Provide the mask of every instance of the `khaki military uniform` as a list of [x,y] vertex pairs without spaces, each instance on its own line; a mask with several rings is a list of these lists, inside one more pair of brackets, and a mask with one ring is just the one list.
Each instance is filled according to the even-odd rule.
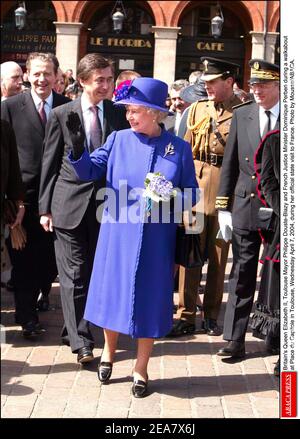
[[[205,318],[217,319],[222,301],[225,271],[229,246],[224,240],[216,238],[219,227],[215,203],[219,185],[222,161],[232,118],[233,107],[240,104],[240,100],[233,94],[231,98],[218,105],[209,100],[197,102],[190,107],[185,138],[191,145],[193,153],[197,179],[199,186],[202,190],[203,199],[195,209],[204,213],[204,227],[201,233],[201,240],[202,252],[208,259],[207,277],[204,295],[204,314]],[[177,317],[190,323],[195,324],[197,294],[201,275],[201,269],[195,268],[189,269],[180,266],[179,279],[179,305]]]

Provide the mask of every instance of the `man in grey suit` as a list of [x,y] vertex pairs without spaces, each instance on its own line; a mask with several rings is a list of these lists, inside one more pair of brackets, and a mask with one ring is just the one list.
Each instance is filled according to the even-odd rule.
[[66,103],[69,99],[54,92],[53,89],[59,64],[54,54],[33,52],[29,55],[26,62],[28,76],[32,89],[8,98],[1,105],[1,118],[10,123],[14,130],[16,136],[21,172],[26,191],[24,203],[26,208],[23,225],[27,233],[27,242],[25,248],[21,250],[9,249],[13,267],[11,277],[11,281],[14,287],[16,311],[16,322],[23,326],[23,337],[30,338],[38,336],[43,330],[40,324],[36,308],[40,291],[47,295],[51,288],[51,284],[56,277],[57,273],[54,250],[53,237],[45,232],[39,224],[38,205],[39,184],[41,171],[41,162],[45,132],[45,126],[51,109]]
[[258,261],[261,239],[258,232],[257,221],[258,211],[262,204],[256,194],[257,181],[254,166],[254,154],[262,139],[269,130],[279,129],[279,66],[259,59],[253,59],[249,62],[251,69],[250,85],[253,91],[255,102],[250,102],[239,105],[234,112],[225,151],[218,195],[216,199],[216,207],[219,211],[218,218],[222,236],[226,237],[228,229],[232,229],[232,241],[233,263],[229,281],[229,293],[224,322],[224,339],[228,341],[227,345],[219,350],[218,355],[241,358],[245,356],[245,337],[255,292]]
[[88,322],[83,319],[85,305],[99,229],[99,223],[96,217],[96,192],[104,183],[80,182],[67,157],[72,148],[72,144],[67,125],[74,116],[80,119],[86,135],[85,145],[89,152],[102,145],[111,132],[129,127],[123,108],[115,107],[111,101],[105,99],[114,79],[112,62],[104,58],[99,54],[88,54],[80,60],[77,72],[77,77],[83,89],[83,93],[81,97],[52,112],[49,121],[46,134],[41,177],[39,203],[39,210],[41,217],[41,223],[45,231],[55,231],[55,247],[60,284],[61,296],[64,319],[64,327],[62,333],[63,342],[70,345],[72,352],[77,354],[77,361],[82,364],[93,360],[93,349],[94,343]]
[[164,121],[164,123],[166,130],[176,135],[178,135],[179,126],[183,113],[188,106],[189,108],[190,102],[186,101],[180,97],[180,93],[185,87],[189,86],[189,82],[184,79],[179,79],[172,83],[170,87],[169,94],[170,94],[171,104],[170,111],[175,113],[173,115],[169,115]]

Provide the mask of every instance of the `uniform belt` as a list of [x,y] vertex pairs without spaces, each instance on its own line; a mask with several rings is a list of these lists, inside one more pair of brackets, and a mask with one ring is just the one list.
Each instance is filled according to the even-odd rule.
[[199,155],[199,160],[202,161],[206,162],[214,166],[220,166],[222,165],[223,157],[222,155],[218,155],[213,153],[209,153],[205,154],[206,153],[202,152]]

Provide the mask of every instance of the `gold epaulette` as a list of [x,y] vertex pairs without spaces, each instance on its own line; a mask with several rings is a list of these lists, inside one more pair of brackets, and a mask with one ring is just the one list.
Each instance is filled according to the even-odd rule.
[[252,103],[255,101],[252,100],[248,100],[250,101],[243,102],[232,107],[233,110],[241,107]]
[[229,197],[222,197],[218,196],[217,198],[216,196],[215,209],[224,210],[228,210],[229,202]]

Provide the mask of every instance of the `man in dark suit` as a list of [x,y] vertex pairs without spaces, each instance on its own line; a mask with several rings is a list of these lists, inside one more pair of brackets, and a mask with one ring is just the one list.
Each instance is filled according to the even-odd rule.
[[255,290],[258,261],[261,239],[257,229],[257,220],[258,210],[262,205],[256,194],[257,181],[254,166],[254,154],[261,140],[267,132],[279,128],[279,66],[267,62],[259,59],[254,59],[249,62],[251,69],[250,83],[254,96],[255,102],[241,104],[234,112],[229,135],[226,146],[218,195],[216,201],[216,207],[219,211],[218,217],[222,235],[226,236],[228,230],[232,228],[232,240],[233,264],[229,281],[229,293],[224,322],[224,339],[228,341],[227,345],[218,351],[218,356],[245,357],[245,338],[249,317],[252,307]]
[[1,107],[2,118],[11,124],[15,132],[22,176],[26,192],[25,201],[26,211],[23,222],[27,235],[27,243],[23,250],[10,250],[13,267],[11,280],[15,290],[16,316],[16,322],[23,326],[23,337],[34,337],[41,333],[43,329],[40,325],[36,309],[38,296],[41,290],[49,294],[51,285],[57,274],[55,259],[53,240],[52,236],[44,232],[39,223],[38,208],[38,199],[42,152],[45,133],[45,126],[50,110],[69,101],[69,99],[52,91],[56,79],[56,75],[59,64],[57,59],[53,54],[41,53],[30,53],[26,63],[29,80],[32,86],[30,90],[12,97],[2,102]]
[[102,145],[111,132],[129,127],[123,109],[113,106],[113,102],[104,99],[113,83],[113,67],[111,61],[106,60],[99,54],[89,54],[80,60],[77,73],[77,77],[83,89],[83,95],[76,100],[55,110],[51,114],[47,129],[43,159],[40,189],[39,209],[41,217],[41,223],[46,231],[55,231],[55,247],[60,283],[62,304],[65,324],[62,333],[63,342],[70,345],[72,352],[77,354],[77,360],[81,363],[92,361],[94,341],[89,327],[89,323],[83,319],[84,310],[99,229],[99,221],[96,217],[96,192],[105,182],[90,183],[80,182],[67,157],[72,148],[72,144],[67,126],[72,117],[79,117],[86,133],[85,145],[89,152]]

